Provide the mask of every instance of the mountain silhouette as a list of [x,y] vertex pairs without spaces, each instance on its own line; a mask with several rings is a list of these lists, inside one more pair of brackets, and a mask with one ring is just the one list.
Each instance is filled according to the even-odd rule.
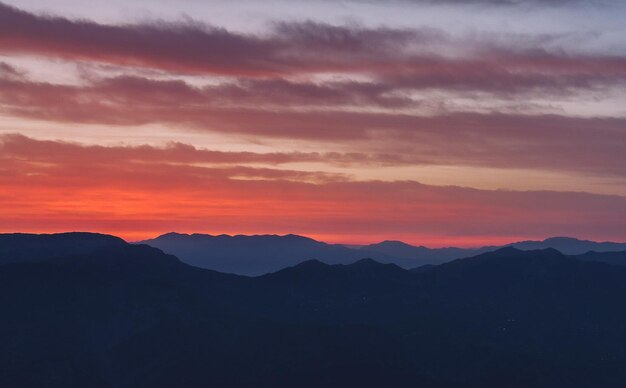
[[474,249],[470,249],[450,247],[433,249],[422,246],[413,246],[400,241],[384,241],[379,243],[364,246],[359,249],[380,253],[407,260],[411,260],[415,263],[414,267],[417,266],[432,264],[439,264],[456,259],[470,256],[496,249],[496,247],[487,247]]
[[[367,259],[345,264],[327,264],[314,259],[259,277],[236,276],[190,266],[158,249],[144,245],[127,244],[113,237],[89,234],[41,236],[3,235],[0,241],[3,260],[0,269],[0,307],[4,313],[0,325],[0,386],[41,387],[169,387],[173,386],[294,387],[392,386],[397,387],[530,387],[621,387],[626,378],[626,311],[626,268],[575,256],[567,256],[554,249],[524,251],[510,247],[413,271]],[[44,240],[47,251],[33,249]],[[68,238],[77,246],[67,245]]]
[[[273,272],[308,260],[315,259],[328,264],[348,264],[366,258],[371,258],[382,263],[391,263],[407,269],[439,264],[496,250],[503,247],[489,246],[477,248],[430,248],[410,245],[399,241],[387,241],[359,247],[352,247],[336,244],[329,244],[298,235],[238,235],[234,236],[226,235],[187,234],[169,233],[153,239],[140,242],[160,249],[167,253],[175,255],[188,264],[199,267],[227,273],[255,276]],[[523,241],[504,245],[524,250],[537,250],[552,248],[569,255],[578,255],[593,251],[601,252],[618,251],[626,251],[626,243],[597,242],[561,237],[556,237],[540,241]]]
[[591,251],[602,252],[626,251],[626,243],[604,242],[598,242],[586,240],[581,240],[568,237],[553,237],[540,241],[525,241],[513,243],[508,245],[524,250],[536,250],[540,249],[553,248],[567,255],[580,255]]
[[579,260],[584,261],[596,262],[614,265],[622,266],[626,266],[626,251],[620,252],[598,252],[592,251],[584,254],[571,256]]
[[351,249],[341,245],[328,244],[305,237],[294,235],[255,235],[251,236],[239,235],[234,236],[226,235],[215,236],[203,234],[187,234],[169,233],[153,239],[140,242],[160,249],[168,253],[175,255],[188,264],[222,272],[253,276],[276,271],[311,259],[315,259],[330,264],[347,264],[368,257],[372,257],[382,262],[398,262],[410,268],[414,261],[395,258],[382,253]]
[[43,234],[39,235],[15,233],[16,234],[0,234],[0,264],[11,262],[36,262],[49,260],[58,257],[64,257],[92,252],[99,249],[107,247],[126,247],[127,245],[122,239],[113,236],[94,233],[89,233],[73,232],[75,233]]

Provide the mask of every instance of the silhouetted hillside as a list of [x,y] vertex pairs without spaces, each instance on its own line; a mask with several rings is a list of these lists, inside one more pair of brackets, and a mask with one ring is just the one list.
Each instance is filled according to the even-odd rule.
[[[55,255],[12,254],[20,259],[0,265],[0,307],[4,315],[0,323],[0,386],[39,387],[202,387],[206,386],[235,387],[418,387],[621,387],[626,378],[626,310],[626,268],[575,259],[552,249],[525,252],[511,247],[414,271],[365,259],[346,265],[331,265],[313,260],[256,278],[231,275],[189,266],[153,247],[118,243],[63,253],[66,235],[44,237]],[[15,239],[14,251],[25,237],[3,237],[4,250]],[[91,242],[95,235],[74,235]]]
[[626,266],[626,251],[620,252],[598,252],[592,251],[581,255],[571,256],[579,260],[585,261],[596,262],[604,263],[613,265]]
[[513,243],[509,245],[522,250],[533,250],[553,248],[567,255],[577,255],[586,253],[592,251],[603,252],[626,251],[626,243],[604,242],[598,242],[586,240],[582,240],[566,237],[553,237],[540,241],[525,241]]
[[11,262],[32,262],[43,261],[59,257],[82,254],[106,247],[116,247],[125,246],[126,244],[122,239],[112,236],[93,233],[87,233],[73,232],[75,233],[45,234],[38,235],[17,233],[15,234],[0,234],[0,264]]
[[416,265],[439,264],[456,259],[474,255],[491,250],[498,249],[495,247],[489,247],[474,249],[469,249],[450,247],[433,249],[422,246],[415,246],[404,243],[400,241],[384,241],[379,243],[365,246],[360,248],[369,251],[378,252],[395,257],[402,258],[406,260],[412,260]]
[[[456,259],[472,256],[496,250],[503,247],[492,246],[488,246],[477,248],[458,248],[454,247],[440,248],[429,248],[422,246],[414,246],[398,241],[383,241],[383,242],[362,247],[362,249],[372,252],[379,252],[390,256],[404,259],[413,260],[420,263],[413,267],[429,264],[439,264]],[[513,247],[522,250],[538,250],[552,248],[557,250],[566,255],[580,255],[591,251],[604,252],[626,251],[626,243],[602,242],[597,242],[565,237],[554,237],[539,241],[524,241],[511,243],[504,246]]]
[[[142,243],[161,249],[165,252],[175,255],[188,264],[222,272],[253,276],[269,273],[313,259],[329,264],[348,264],[364,258],[371,258],[382,263],[392,263],[404,268],[409,269],[431,264],[439,264],[462,258],[496,250],[501,247],[491,246],[471,249],[450,247],[433,249],[422,246],[414,246],[398,241],[386,241],[356,248],[350,248],[343,245],[328,244],[305,237],[294,235],[257,235],[251,236],[241,235],[233,236],[225,235],[185,234],[169,233],[151,240],[147,240]],[[601,243],[570,238],[550,238],[543,241],[526,241],[513,243],[506,245],[524,250],[535,250],[553,248],[570,255],[585,253],[594,250],[601,252],[617,250],[626,250],[626,244],[605,242]]]
[[276,271],[308,260],[315,259],[331,264],[350,263],[364,258],[371,257],[383,262],[397,262],[410,268],[415,263],[411,261],[389,257],[384,254],[351,249],[341,245],[328,244],[304,237],[295,235],[258,235],[250,236],[238,235],[234,236],[224,235],[215,236],[202,234],[185,234],[169,233],[141,243],[150,245],[177,256],[187,264],[223,272],[254,276]]

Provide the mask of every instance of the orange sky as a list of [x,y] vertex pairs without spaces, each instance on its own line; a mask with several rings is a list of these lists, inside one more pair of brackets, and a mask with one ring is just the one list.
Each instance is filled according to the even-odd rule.
[[[113,1],[111,10],[136,10],[121,18],[110,12],[107,17],[77,6],[78,19],[64,7],[38,9],[28,2],[16,1],[0,7],[0,232],[55,232],[77,230],[111,233],[133,241],[172,231],[220,234],[298,233],[331,242],[368,243],[391,239],[432,246],[476,246],[561,235],[603,240],[626,240],[626,88],[626,50],[608,38],[616,26],[607,10],[597,12],[599,34],[594,42],[577,41],[584,18],[575,12],[558,23],[518,23],[516,6],[487,7],[501,23],[484,24],[478,16],[464,20],[464,30],[452,23],[457,13],[468,16],[468,5],[449,4],[445,7],[408,2],[388,8],[396,17],[384,20],[360,2],[347,2],[352,14],[361,15],[360,24],[331,19],[328,3],[312,2],[310,21],[290,17],[287,3],[274,6],[282,19],[248,27],[234,5],[223,5],[224,25],[213,19],[209,8],[196,9],[194,22],[181,19],[159,0],[149,10],[168,22],[141,19],[142,10]],[[408,20],[402,15],[423,12],[438,16],[442,22],[431,26],[429,18]],[[538,4],[526,10],[526,18],[552,11]]]

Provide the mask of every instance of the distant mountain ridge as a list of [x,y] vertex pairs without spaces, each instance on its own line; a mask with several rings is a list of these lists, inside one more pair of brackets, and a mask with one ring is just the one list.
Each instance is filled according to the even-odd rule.
[[351,249],[339,244],[329,244],[306,237],[295,235],[220,235],[168,233],[154,239],[138,242],[158,248],[167,253],[174,254],[187,264],[223,272],[254,276],[276,271],[312,259],[316,259],[328,264],[348,264],[364,258],[372,258],[384,263],[395,263],[404,267],[412,266],[412,260],[394,257],[381,252],[370,252],[366,250]]
[[584,254],[591,251],[602,252],[607,252],[626,251],[626,243],[606,242],[597,242],[588,240],[584,240],[568,237],[553,237],[540,241],[524,241],[508,244],[507,245],[523,250],[534,250],[552,248],[556,249],[562,253],[568,255],[577,255]]
[[498,249],[498,247],[466,248],[447,247],[441,248],[428,248],[424,246],[415,246],[399,241],[393,241],[387,240],[382,242],[364,246],[360,249],[382,253],[395,257],[414,260],[418,266],[423,265],[434,265],[443,263],[452,260]]
[[[218,235],[167,233],[156,238],[140,242],[160,249],[167,253],[175,255],[187,264],[223,272],[254,276],[277,271],[307,260],[315,259],[327,264],[348,264],[362,259],[369,258],[384,263],[392,263],[406,269],[440,264],[454,260],[496,250],[504,246],[488,246],[477,248],[459,248],[455,247],[433,248],[412,245],[399,241],[388,241],[357,247],[350,247],[338,244],[329,244],[298,235]],[[626,243],[597,242],[564,237],[554,237],[539,241],[522,241],[504,245],[524,250],[536,250],[554,248],[567,255],[579,255],[591,252],[626,251]]]

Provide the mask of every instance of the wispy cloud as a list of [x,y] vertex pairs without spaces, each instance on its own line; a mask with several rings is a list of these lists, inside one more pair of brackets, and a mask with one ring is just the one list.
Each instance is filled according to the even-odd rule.
[[576,55],[548,47],[545,38],[513,36],[509,39],[469,38],[453,38],[443,31],[426,28],[422,29],[367,28],[356,25],[338,26],[312,22],[275,24],[273,30],[259,35],[243,34],[194,22],[177,23],[155,22],[151,24],[105,25],[85,20],[72,20],[57,16],[34,15],[0,3],[0,53],[23,53],[69,59],[167,70],[176,72],[251,77],[288,77],[318,73],[359,73],[383,80],[395,87],[416,88],[440,88],[481,90],[507,93],[535,89],[562,90],[623,82],[626,75],[626,57],[619,55]]
[[[276,138],[349,144],[358,140],[362,152],[396,156],[387,158],[387,162],[406,164],[465,165],[504,168],[549,169],[596,175],[626,176],[626,160],[623,151],[626,147],[626,118],[571,117],[551,114],[523,114],[440,112],[435,115],[409,114],[395,111],[379,112],[332,109],[330,101],[336,105],[361,100],[377,101],[374,96],[348,94],[306,87],[295,92],[279,83],[262,92],[251,92],[239,86],[195,88],[179,81],[160,81],[124,77],[98,81],[86,86],[57,85],[24,81],[0,80],[0,108],[7,114],[28,118],[69,123],[92,123],[127,126],[162,123],[190,130],[252,136],[259,139]],[[276,95],[274,104],[266,105],[263,96]],[[314,107],[319,109],[291,109],[289,100],[298,106]]]

